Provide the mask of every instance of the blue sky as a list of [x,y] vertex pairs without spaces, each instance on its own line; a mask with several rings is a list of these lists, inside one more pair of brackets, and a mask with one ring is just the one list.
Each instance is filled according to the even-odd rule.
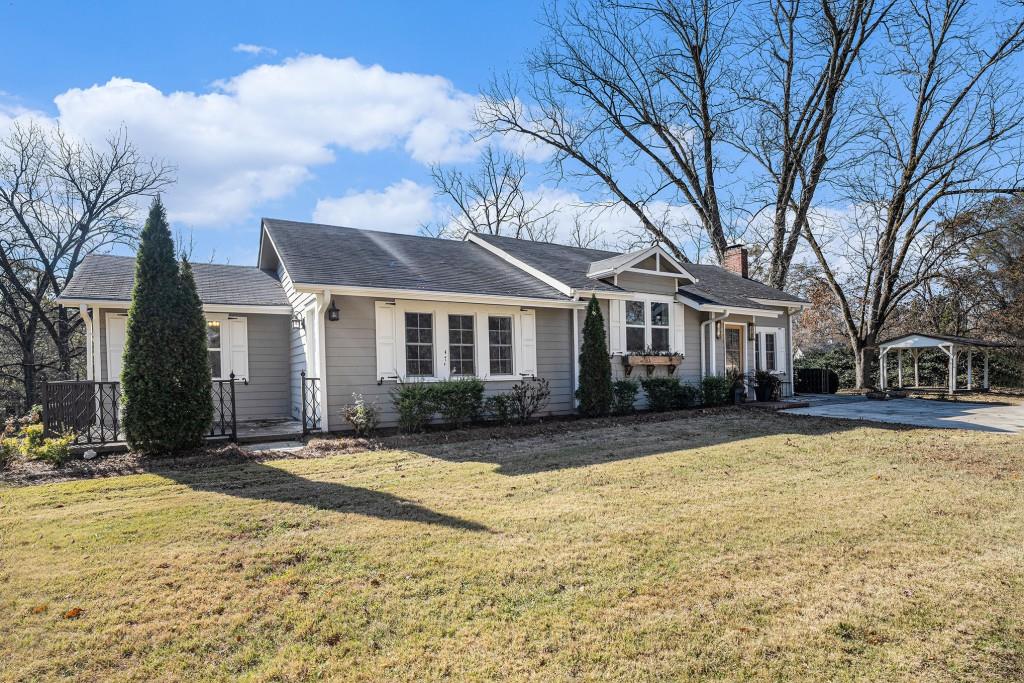
[[247,263],[254,259],[256,231],[260,214],[307,221],[315,215],[319,201],[328,201],[320,215],[372,222],[382,204],[381,225],[362,226],[415,231],[417,212],[429,211],[424,202],[429,160],[468,164],[472,156],[463,107],[496,70],[515,69],[540,37],[539,2],[352,2],[296,3],[264,2],[88,3],[13,1],[0,4],[0,23],[8,27],[0,44],[0,59],[9,66],[0,77],[0,126],[18,116],[49,116],[87,139],[102,139],[104,132],[123,124],[142,151],[161,156],[179,166],[179,184],[166,197],[176,229],[192,232],[196,257]]

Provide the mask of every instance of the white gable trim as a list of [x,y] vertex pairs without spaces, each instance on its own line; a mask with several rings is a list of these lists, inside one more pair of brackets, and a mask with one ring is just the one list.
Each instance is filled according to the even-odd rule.
[[[587,277],[597,279],[616,275],[622,272],[633,272],[648,275],[664,276],[690,280],[695,283],[698,279],[687,271],[684,265],[680,263],[659,245],[653,245],[647,249],[637,252],[630,258],[612,267],[608,267],[597,271],[588,272]],[[653,255],[656,255],[658,260],[665,259],[680,272],[675,273],[666,271],[632,268],[636,264]]]

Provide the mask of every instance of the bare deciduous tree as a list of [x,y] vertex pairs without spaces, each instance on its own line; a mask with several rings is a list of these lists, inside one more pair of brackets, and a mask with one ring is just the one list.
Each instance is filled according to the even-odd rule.
[[840,306],[848,338],[857,360],[857,386],[868,386],[877,364],[877,344],[888,323],[905,301],[963,256],[964,247],[979,235],[977,229],[952,219],[995,195],[1024,192],[1020,153],[1024,132],[1024,107],[1019,79],[1020,57],[1024,48],[1024,18],[1008,6],[998,24],[972,14],[967,0],[907,0],[900,15],[895,15],[887,30],[891,49],[878,64],[865,101],[863,158],[848,168],[841,186],[852,210],[844,219],[806,222],[805,235]]
[[[894,0],[773,0],[749,5],[730,0],[655,0],[635,2],[596,0],[592,4],[550,8],[545,19],[550,33],[544,46],[529,59],[529,79],[522,89],[510,79],[493,83],[479,112],[479,124],[489,133],[521,135],[554,149],[553,166],[560,176],[604,191],[636,215],[644,231],[684,261],[692,258],[673,237],[673,228],[657,220],[650,207],[666,202],[691,206],[718,260],[727,246],[770,207],[771,223],[762,245],[771,263],[765,270],[770,285],[783,286],[798,244],[803,218],[811,206],[834,148],[848,137],[834,129],[845,122],[839,100],[851,71]],[[761,166],[764,177],[750,184],[751,158]],[[753,187],[763,191],[760,204],[746,194]]]
[[551,220],[556,209],[541,209],[541,197],[529,198],[524,190],[523,184],[527,171],[525,163],[521,157],[512,153],[497,151],[491,145],[483,149],[477,168],[471,172],[435,165],[431,168],[436,194],[449,202],[452,210],[436,224],[424,228],[427,233],[437,236],[461,237],[468,232],[529,239],[540,241],[551,241],[554,237],[554,227]]
[[55,350],[57,372],[68,374],[77,351],[70,342],[81,320],[53,302],[88,254],[111,245],[133,243],[137,233],[134,199],[157,192],[171,182],[173,169],[155,160],[143,158],[122,130],[110,137],[101,149],[74,140],[60,129],[47,130],[35,123],[15,125],[8,138],[0,142],[0,277],[6,290],[4,318],[8,321],[8,332],[15,332],[23,357],[23,383],[27,401],[35,395],[34,372],[40,367],[33,353],[40,343],[35,334],[42,333]]

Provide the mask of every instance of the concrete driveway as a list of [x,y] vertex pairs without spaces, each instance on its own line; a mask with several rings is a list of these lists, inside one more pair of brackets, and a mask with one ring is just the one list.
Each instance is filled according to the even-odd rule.
[[986,403],[952,402],[923,399],[892,399],[885,401],[872,401],[860,396],[815,395],[798,397],[812,404],[808,407],[783,410],[789,414],[806,415],[883,422],[930,428],[954,428],[1007,433],[1024,433],[1024,405],[1002,405]]

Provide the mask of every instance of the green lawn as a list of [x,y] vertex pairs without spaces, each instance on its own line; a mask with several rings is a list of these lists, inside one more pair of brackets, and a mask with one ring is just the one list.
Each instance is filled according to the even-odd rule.
[[484,441],[188,470],[155,467],[148,474],[0,490],[0,680],[158,680],[686,680],[1021,680],[1024,665],[1024,437],[972,432],[893,429],[745,411],[654,422],[625,421],[585,432],[560,425],[522,439]]

